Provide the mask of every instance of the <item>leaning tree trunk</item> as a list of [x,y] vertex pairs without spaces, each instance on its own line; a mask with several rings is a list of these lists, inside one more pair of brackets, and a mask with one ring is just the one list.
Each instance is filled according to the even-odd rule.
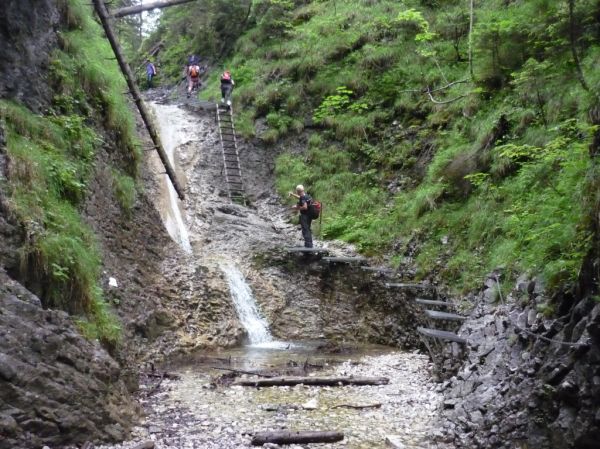
[[141,96],[140,92],[130,68],[124,57],[115,34],[110,23],[109,15],[103,0],[93,0],[94,5],[105,31],[106,36],[110,43],[129,88],[144,123],[150,135],[164,167],[180,199],[183,200],[185,197],[183,190],[178,181],[165,151],[162,145],[158,134],[154,126],[150,115]]
[[141,5],[121,8],[114,11],[110,16],[117,18],[140,13],[144,11],[178,5],[179,4],[188,3],[197,0],[165,0],[163,1],[157,1]]

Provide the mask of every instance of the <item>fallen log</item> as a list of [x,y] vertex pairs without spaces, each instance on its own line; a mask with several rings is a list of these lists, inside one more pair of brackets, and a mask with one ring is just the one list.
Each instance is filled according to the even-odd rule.
[[294,444],[317,443],[327,443],[340,441],[344,439],[344,434],[340,432],[330,431],[300,431],[296,432],[290,431],[269,431],[265,432],[259,432],[255,434],[251,442],[252,445],[257,446],[263,445],[268,443],[279,444]]
[[271,378],[275,377],[273,375],[265,374],[258,372],[254,371],[250,371],[235,369],[223,367],[212,366],[208,366],[208,368],[232,372],[235,374],[243,374],[259,376],[260,377]]
[[118,18],[126,16],[140,13],[144,11],[155,9],[163,8],[191,2],[196,0],[170,0],[168,1],[157,1],[149,3],[142,5],[126,7],[121,8],[116,10],[112,13],[112,17]]
[[389,379],[384,377],[277,377],[279,378],[257,379],[242,379],[234,383],[234,385],[261,387],[286,386],[293,386],[302,384],[312,386],[332,386],[355,385],[384,385],[389,383]]
[[358,409],[375,408],[379,408],[383,405],[380,403],[375,403],[371,404],[360,405],[346,404],[339,404],[332,407],[330,408],[345,408]]

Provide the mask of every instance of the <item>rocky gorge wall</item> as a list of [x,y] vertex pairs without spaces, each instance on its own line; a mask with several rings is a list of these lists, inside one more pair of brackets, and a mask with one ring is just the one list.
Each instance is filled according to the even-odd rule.
[[324,338],[341,343],[373,343],[408,348],[422,347],[416,330],[416,326],[425,325],[420,308],[414,301],[417,295],[415,291],[390,289],[385,287],[385,283],[394,281],[380,273],[363,270],[360,265],[343,263],[328,263],[317,257],[292,254],[278,249],[256,255],[254,262],[257,272],[250,276],[257,300],[272,326],[272,332],[276,337],[299,340]]
[[91,342],[83,338],[69,316],[63,311],[42,309],[40,300],[0,270],[0,449],[34,448],[46,445],[81,443],[101,439],[124,439],[139,408],[131,399],[119,365],[97,342]]
[[565,297],[564,315],[555,319],[548,318],[536,310],[536,303],[543,300],[543,293],[526,288],[532,283],[520,283],[521,290],[508,297],[506,304],[489,304],[484,294],[477,298],[477,305],[459,333],[467,340],[466,359],[461,361],[446,359],[447,364],[459,367],[456,374],[443,383],[445,399],[437,438],[458,448],[547,448],[558,449],[575,448],[582,449],[595,448],[600,437],[600,415],[597,410],[600,399],[600,304],[589,296],[578,301]]
[[[169,251],[176,247],[164,230],[153,205],[140,189],[131,213],[125,213],[116,198],[111,167],[126,166],[114,133],[107,130],[101,120],[89,118],[104,143],[96,149],[94,171],[89,178],[85,198],[78,209],[85,221],[95,232],[103,262],[102,286],[110,309],[119,316],[123,331],[121,343],[107,349],[83,337],[76,318],[60,311],[44,309],[41,300],[24,287],[26,280],[22,275],[21,249],[26,241],[25,227],[11,211],[11,194],[7,180],[11,162],[7,152],[4,127],[0,121],[0,448],[15,449],[81,443],[87,441],[120,440],[126,438],[139,410],[131,394],[137,387],[137,369],[130,363],[142,350],[141,342],[153,341],[161,334],[175,326],[171,315],[160,304],[170,283],[161,273],[161,265]],[[7,0],[0,5],[0,98],[23,104],[34,113],[48,113],[54,94],[47,78],[51,54],[58,44],[58,34],[67,27],[63,1]],[[118,279],[118,287],[109,287],[109,276]]]

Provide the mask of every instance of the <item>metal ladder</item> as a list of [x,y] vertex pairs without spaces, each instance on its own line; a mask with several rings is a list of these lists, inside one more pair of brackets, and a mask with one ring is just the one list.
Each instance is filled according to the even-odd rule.
[[232,108],[223,104],[216,103],[216,113],[224,164],[223,167],[228,190],[228,194],[231,201],[242,204],[246,203],[236,138]]

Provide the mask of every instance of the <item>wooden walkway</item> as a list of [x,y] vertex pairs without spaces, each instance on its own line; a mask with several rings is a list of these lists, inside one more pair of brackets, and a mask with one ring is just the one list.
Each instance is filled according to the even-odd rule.
[[231,201],[243,204],[246,202],[241,169],[239,158],[232,108],[226,105],[216,104],[216,113],[223,158],[223,169],[228,190],[228,195]]

